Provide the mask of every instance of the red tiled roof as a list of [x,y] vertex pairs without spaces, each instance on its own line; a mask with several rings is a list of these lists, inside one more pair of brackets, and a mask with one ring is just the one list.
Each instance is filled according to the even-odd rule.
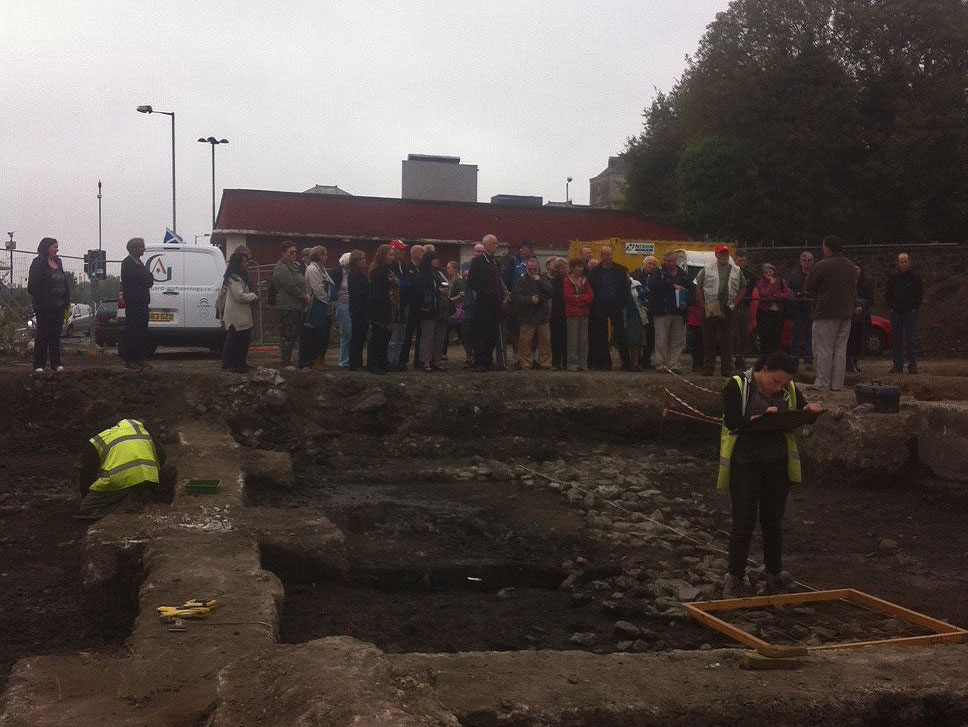
[[634,213],[581,207],[520,207],[482,203],[444,202],[356,196],[335,196],[271,191],[228,189],[223,192],[216,225],[217,234],[240,232],[263,234],[365,237],[390,239],[396,237],[406,240],[455,240],[478,241],[487,233],[494,233],[500,241],[514,243],[529,237],[539,246],[563,247],[571,240],[599,240],[613,237],[652,240],[688,240],[688,236],[681,231],[654,223]]

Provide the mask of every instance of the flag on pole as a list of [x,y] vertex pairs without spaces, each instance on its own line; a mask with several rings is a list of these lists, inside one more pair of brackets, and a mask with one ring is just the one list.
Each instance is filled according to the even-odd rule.
[[184,241],[182,237],[166,227],[166,232],[163,240],[163,244],[184,244]]

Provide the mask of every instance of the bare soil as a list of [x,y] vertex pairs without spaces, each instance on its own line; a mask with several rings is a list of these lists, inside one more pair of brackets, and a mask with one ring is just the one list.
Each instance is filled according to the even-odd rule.
[[[283,551],[263,551],[263,564],[284,578],[286,589],[282,638],[290,642],[350,633],[390,652],[554,649],[611,652],[641,641],[634,650],[698,649],[730,645],[727,639],[674,614],[655,613],[640,590],[658,578],[685,574],[701,560],[721,557],[729,527],[729,502],[713,490],[716,431],[699,424],[676,423],[659,432],[659,415],[667,387],[689,391],[656,374],[507,372],[483,377],[456,370],[432,376],[416,372],[380,378],[340,372],[285,373],[284,402],[267,397],[267,385],[221,373],[212,358],[163,354],[139,377],[121,373],[115,358],[69,355],[67,376],[32,379],[25,359],[0,363],[0,436],[6,444],[0,481],[0,609],[0,688],[13,661],[35,653],[119,649],[130,625],[121,618],[112,623],[85,612],[80,572],[86,523],[72,518],[78,500],[72,470],[95,417],[110,412],[147,419],[170,441],[173,424],[191,417],[229,423],[240,444],[293,452],[298,477],[289,489],[253,486],[251,504],[324,510],[346,534],[351,566],[347,573],[326,572]],[[968,556],[964,536],[968,499],[955,485],[901,476],[868,489],[814,480],[792,492],[786,517],[785,566],[798,580],[817,588],[853,587],[955,624],[968,627]],[[707,539],[670,541],[590,526],[588,509],[564,496],[571,485],[593,489],[605,480],[641,475],[669,501],[665,521]],[[963,361],[925,361],[920,376],[893,377],[917,399],[968,399],[968,382]],[[887,377],[888,360],[865,363],[864,379]],[[643,629],[642,638],[630,639],[614,631],[619,619]],[[714,414],[716,398],[697,395],[689,399]],[[799,617],[796,624],[814,633],[818,625]],[[875,626],[857,619],[864,639]],[[761,558],[758,541],[750,555]]]

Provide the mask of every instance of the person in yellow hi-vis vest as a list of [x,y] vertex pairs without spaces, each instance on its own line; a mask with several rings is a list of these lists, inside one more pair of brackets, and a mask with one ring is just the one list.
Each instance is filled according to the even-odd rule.
[[165,492],[173,483],[173,473],[165,466],[165,451],[161,444],[144,423],[135,419],[113,419],[102,423],[86,444],[79,480],[82,497],[80,511],[82,515],[100,517],[114,511],[130,512],[139,510],[143,505],[153,502],[171,501],[170,494]]
[[782,522],[790,483],[802,481],[799,455],[793,431],[797,425],[778,416],[774,421],[779,427],[773,429],[765,419],[753,428],[751,423],[779,412],[805,410],[809,421],[822,411],[820,404],[808,402],[792,380],[797,371],[797,361],[784,352],[776,351],[758,361],[752,369],[730,378],[723,390],[724,409],[717,488],[721,491],[729,490],[732,508],[732,526],[729,543],[728,572],[724,580],[723,597],[728,598],[751,594],[752,590],[746,571],[751,538],[759,511],[764,553],[767,592],[779,592],[793,583],[792,577],[782,569]]

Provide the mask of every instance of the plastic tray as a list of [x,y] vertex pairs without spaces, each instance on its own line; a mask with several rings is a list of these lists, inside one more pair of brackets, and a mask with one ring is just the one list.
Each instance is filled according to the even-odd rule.
[[219,491],[220,485],[220,480],[216,479],[206,479],[195,478],[187,480],[186,491],[191,494],[213,494]]

